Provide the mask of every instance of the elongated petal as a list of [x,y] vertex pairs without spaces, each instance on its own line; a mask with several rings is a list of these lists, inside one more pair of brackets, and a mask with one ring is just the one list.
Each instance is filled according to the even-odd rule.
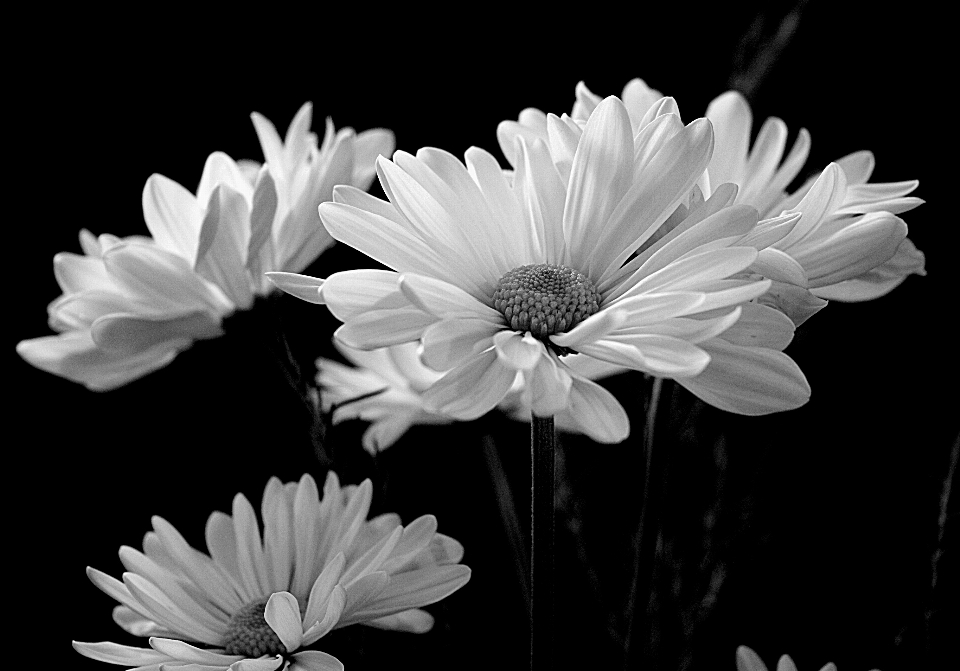
[[797,408],[809,400],[810,388],[802,372],[791,358],[779,351],[760,347],[741,347],[719,339],[700,344],[710,355],[710,363],[700,375],[692,378],[678,378],[678,382],[701,399],[718,408],[739,414],[755,416]]
[[162,249],[179,256],[192,266],[195,259],[198,245],[202,215],[201,207],[195,196],[175,182],[159,174],[154,174],[147,181],[143,191],[142,200],[144,218],[152,237]]
[[417,609],[411,609],[383,617],[367,620],[364,624],[375,628],[412,633],[425,633],[431,630],[434,624],[434,617],[425,611]]
[[474,357],[482,351],[489,348],[492,344],[491,338],[500,331],[500,327],[479,319],[453,318],[439,321],[429,326],[423,333],[423,349],[422,362],[437,372],[447,371]]
[[174,661],[170,656],[148,648],[140,648],[108,642],[90,643],[73,641],[74,650],[87,657],[98,661],[129,666],[137,666]]
[[269,281],[282,290],[304,301],[316,304],[324,304],[325,302],[320,290],[324,283],[324,279],[293,273],[271,272],[266,274]]
[[568,414],[583,432],[597,442],[606,443],[619,443],[626,439],[630,433],[629,420],[623,408],[614,396],[601,386],[590,380],[574,374],[570,390]]

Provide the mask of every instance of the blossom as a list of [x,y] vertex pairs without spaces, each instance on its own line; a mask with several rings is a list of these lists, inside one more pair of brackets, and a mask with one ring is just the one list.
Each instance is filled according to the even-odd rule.
[[[711,357],[700,345],[732,327],[744,311],[740,306],[768,290],[769,280],[731,279],[758,259],[757,249],[786,234],[795,216],[772,224],[763,244],[740,241],[757,227],[757,212],[751,207],[729,205],[729,190],[690,205],[660,238],[656,234],[687,196],[710,160],[713,142],[712,123],[702,119],[685,126],[668,113],[634,137],[624,104],[612,96],[595,109],[581,132],[566,126],[557,130],[558,162],[543,141],[517,138],[517,169],[509,180],[492,155],[478,148],[468,149],[464,163],[444,151],[427,147],[412,155],[399,151],[392,161],[378,158],[378,173],[389,203],[345,186],[334,190],[334,202],[320,205],[320,215],[331,235],[394,270],[353,270],[332,275],[313,293],[344,323],[334,335],[348,346],[368,350],[423,339],[423,363],[446,374],[423,393],[431,411],[470,420],[494,408],[512,388],[518,371],[531,389],[532,413],[546,417],[568,409],[605,442],[620,442],[630,431],[625,413],[610,393],[565,365],[561,357],[573,352],[663,377],[685,379],[701,374]],[[803,376],[791,361],[793,381],[804,386]]]
[[[767,276],[775,282],[769,302],[787,311],[797,324],[826,304],[821,299],[856,301],[874,299],[892,290],[911,273],[924,274],[923,256],[906,237],[907,226],[898,216],[923,202],[909,195],[919,183],[915,180],[893,183],[867,184],[875,163],[870,151],[855,152],[831,164],[791,195],[784,191],[802,169],[809,152],[810,134],[803,128],[785,159],[787,128],[782,119],[767,118],[750,148],[752,114],[744,97],[731,90],[712,101],[706,115],[716,129],[716,146],[711,162],[698,185],[707,197],[719,184],[732,183],[739,187],[735,202],[755,206],[763,219],[786,212],[801,212],[805,214],[791,234],[770,246],[767,256],[781,250],[794,261],[789,271]],[[665,97],[638,78],[625,85],[622,95],[635,132],[663,113],[679,113],[674,99]],[[518,122],[503,122],[497,132],[507,158],[513,160],[512,144],[514,136],[548,137],[547,115],[533,108],[522,111]],[[582,125],[601,100],[581,82],[578,86],[571,120]]]
[[54,256],[54,272],[63,294],[48,306],[49,326],[60,334],[21,341],[16,351],[32,365],[97,390],[113,389],[166,365],[195,341],[223,335],[222,320],[234,311],[250,308],[255,297],[274,289],[263,277],[264,271],[300,271],[333,242],[315,214],[319,202],[330,199],[334,185],[345,182],[366,189],[372,181],[376,154],[392,152],[393,134],[380,128],[357,135],[350,128],[335,132],[329,119],[323,143],[318,147],[316,135],[310,132],[311,106],[306,103],[297,114],[283,143],[268,120],[255,113],[253,119],[267,162],[263,167],[249,161],[239,164],[221,151],[208,156],[196,194],[157,173],[147,180],[142,197],[144,219],[151,236],[118,237],[80,232],[83,255],[66,252]]
[[[746,646],[739,646],[736,653],[736,657],[737,671],[768,671],[766,666],[756,652]],[[788,655],[783,655],[779,660],[775,671],[798,671],[796,666],[792,660]],[[837,671],[836,665],[831,662],[821,667],[820,671]]]
[[342,488],[334,472],[327,475],[322,498],[312,477],[305,474],[297,484],[269,480],[262,501],[262,535],[251,503],[240,493],[233,500],[232,516],[217,511],[209,517],[205,531],[209,555],[191,548],[174,527],[160,517],[153,517],[153,530],[144,538],[143,553],[124,545],[119,554],[126,570],[121,581],[90,567],[87,574],[96,586],[121,603],[114,610],[114,620],[131,634],[148,637],[149,649],[106,642],[73,642],[76,650],[87,657],[115,664],[152,670],[194,668],[242,671],[320,671],[344,668],[331,654],[306,649],[335,628],[357,623],[388,629],[423,633],[433,626],[433,618],[419,607],[441,600],[467,583],[471,571],[459,562],[464,550],[457,541],[436,532],[437,520],[428,514],[403,527],[397,515],[389,512],[366,521],[372,494],[371,481]]
[[423,365],[419,358],[420,342],[412,342],[369,351],[352,348],[335,341],[338,351],[352,363],[353,367],[325,358],[318,359],[317,383],[320,389],[323,412],[332,412],[333,425],[353,418],[369,421],[370,425],[363,435],[362,444],[367,451],[373,454],[390,446],[415,424],[445,424],[454,421],[452,417],[429,411],[423,393],[443,375]]

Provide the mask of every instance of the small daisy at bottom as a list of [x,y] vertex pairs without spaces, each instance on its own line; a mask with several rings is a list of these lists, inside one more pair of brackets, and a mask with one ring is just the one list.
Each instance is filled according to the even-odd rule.
[[232,516],[216,511],[207,519],[206,536],[209,555],[191,548],[176,529],[160,517],[153,517],[153,530],[144,538],[143,553],[124,545],[118,554],[127,570],[120,581],[90,567],[87,573],[96,586],[121,603],[114,609],[114,620],[131,634],[148,637],[149,649],[106,642],[74,642],[75,650],[88,657],[138,671],[190,670],[205,671],[331,671],[345,668],[335,657],[321,651],[307,649],[334,628],[355,624],[419,633],[430,630],[434,619],[419,607],[439,601],[466,584],[471,569],[459,563],[464,549],[456,540],[436,532],[437,518],[426,514],[404,527],[396,514],[389,513],[367,520],[372,494],[371,482],[341,487],[334,472],[327,475],[322,498],[312,477],[305,474],[297,484],[270,479],[262,500],[262,535],[253,506],[241,493],[234,498]]

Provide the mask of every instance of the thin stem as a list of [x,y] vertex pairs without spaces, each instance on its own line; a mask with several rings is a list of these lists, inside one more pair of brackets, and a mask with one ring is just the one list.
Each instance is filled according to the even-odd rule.
[[643,435],[643,445],[645,464],[641,513],[634,541],[635,554],[631,586],[628,593],[627,616],[627,627],[624,639],[624,669],[629,668],[629,652],[637,619],[636,612],[638,595],[643,596],[642,612],[639,618],[642,625],[641,631],[645,629],[647,618],[647,610],[652,582],[657,534],[656,520],[659,515],[658,501],[652,489],[658,484],[653,473],[653,467],[655,463],[653,446],[655,433],[655,426],[662,386],[662,378],[654,378],[647,404]]
[[530,573],[531,607],[531,647],[530,666],[532,671],[539,669],[552,669],[552,651],[554,590],[555,504],[555,445],[556,441],[553,417],[539,417],[532,414],[531,429],[531,554]]
[[937,542],[931,560],[931,578],[929,607],[924,611],[924,624],[927,648],[929,653],[931,642],[931,622],[935,609],[934,602],[938,585],[938,572],[939,564],[943,551],[943,542],[948,513],[948,506],[951,493],[951,489],[960,456],[960,436],[959,435],[952,447],[945,479],[942,487],[940,499],[940,510],[938,518],[938,531]]
[[489,434],[483,437],[483,450],[490,476],[493,483],[503,524],[512,553],[517,576],[521,589],[523,599],[529,614],[530,610],[530,591],[528,573],[529,562],[525,548],[513,496],[501,461],[494,440]]

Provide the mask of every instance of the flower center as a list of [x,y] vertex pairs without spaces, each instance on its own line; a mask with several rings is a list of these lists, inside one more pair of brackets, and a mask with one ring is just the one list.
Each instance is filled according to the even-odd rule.
[[562,265],[536,264],[518,267],[506,273],[500,280],[493,296],[494,307],[503,314],[512,329],[519,331],[530,331],[532,335],[544,341],[551,335],[568,331],[588,317],[598,312],[600,297],[592,281],[580,272]]
[[249,658],[255,658],[265,655],[276,655],[285,653],[286,649],[282,642],[263,617],[268,599],[264,598],[243,607],[233,615],[228,625],[223,644],[227,655],[243,655]]

